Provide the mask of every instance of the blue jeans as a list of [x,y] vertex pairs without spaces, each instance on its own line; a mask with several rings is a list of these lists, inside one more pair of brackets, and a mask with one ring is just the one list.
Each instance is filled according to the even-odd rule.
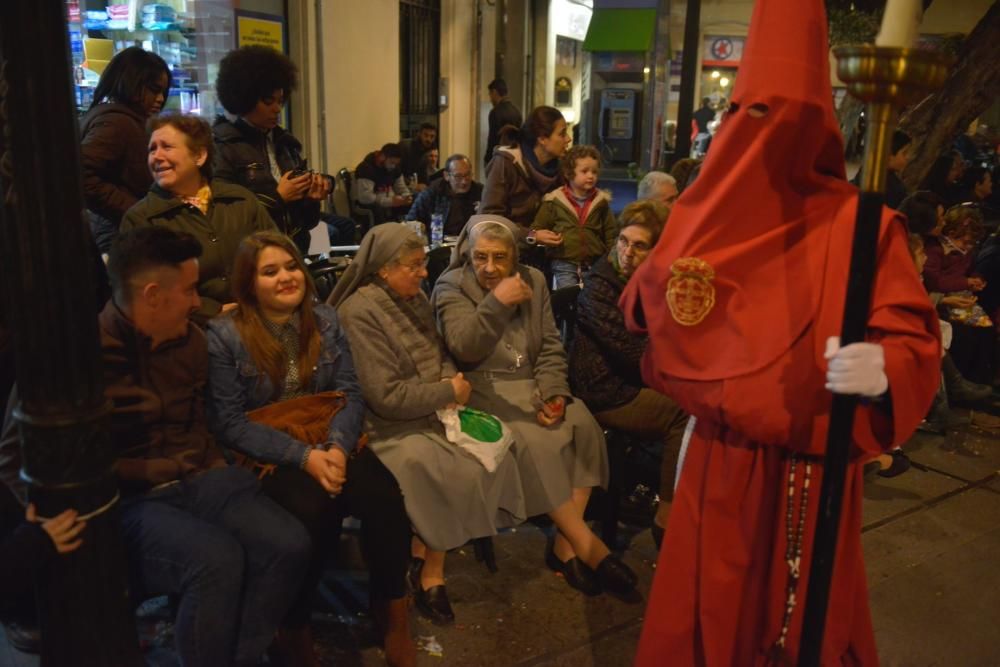
[[187,480],[124,501],[122,508],[123,533],[128,553],[131,581],[146,596],[174,593],[181,597],[175,625],[176,645],[182,665],[207,665],[256,664],[295,597],[310,557],[310,542],[304,527],[277,504],[261,494],[257,478],[245,468],[229,467],[212,469]]
[[356,243],[355,234],[356,225],[352,219],[333,214],[324,215],[322,219],[326,223],[331,246],[336,246],[353,245]]
[[564,260],[554,259],[550,262],[550,267],[553,278],[553,289],[559,289],[572,286],[577,285],[582,283],[582,273],[581,268],[578,264]]

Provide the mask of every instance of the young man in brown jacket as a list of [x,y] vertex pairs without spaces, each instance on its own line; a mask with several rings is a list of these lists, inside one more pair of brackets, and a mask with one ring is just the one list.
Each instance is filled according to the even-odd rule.
[[198,285],[200,245],[192,236],[159,227],[147,227],[123,234],[112,247],[108,266],[114,295],[99,317],[99,323],[107,394],[115,401],[111,436],[119,453],[117,467],[122,493],[122,529],[127,549],[132,583],[140,595],[179,594],[180,603],[175,624],[176,646],[181,662],[187,665],[257,664],[296,593],[308,558],[309,540],[304,528],[275,503],[261,494],[256,477],[246,469],[227,466],[205,423],[203,394],[208,364],[205,334],[187,318],[199,306]]

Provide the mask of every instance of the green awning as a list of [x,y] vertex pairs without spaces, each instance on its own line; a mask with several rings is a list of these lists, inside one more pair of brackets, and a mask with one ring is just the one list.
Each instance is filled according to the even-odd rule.
[[587,34],[583,46],[584,50],[592,52],[647,52],[651,47],[656,25],[656,9],[595,9],[592,15]]

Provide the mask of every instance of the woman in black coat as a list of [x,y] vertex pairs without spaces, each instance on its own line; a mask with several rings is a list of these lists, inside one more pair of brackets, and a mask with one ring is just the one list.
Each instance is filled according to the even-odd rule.
[[267,209],[278,229],[294,240],[303,255],[308,253],[311,229],[320,222],[320,202],[329,194],[332,184],[327,176],[309,172],[302,154],[302,144],[291,134],[278,125],[282,110],[297,81],[297,68],[287,56],[268,47],[246,46],[229,52],[220,62],[216,85],[219,100],[229,115],[218,116],[213,125],[215,146],[214,173],[217,179],[240,185],[252,191]]
[[92,105],[81,120],[81,170],[85,204],[89,214],[92,233],[99,250],[106,253],[115,237],[125,212],[145,195],[153,181],[146,162],[147,148],[146,120],[161,110],[169,93],[171,75],[163,59],[138,47],[129,47],[115,55],[102,73],[95,91]]
[[657,546],[661,541],[672,498],[678,457],[687,416],[670,398],[644,386],[640,370],[640,361],[647,345],[647,337],[634,335],[626,329],[623,315],[617,304],[627,281],[646,258],[658,239],[668,214],[667,209],[659,202],[641,200],[626,206],[621,215],[621,226],[616,244],[608,255],[596,260],[578,300],[576,333],[569,356],[569,377],[573,394],[583,400],[601,425],[646,438],[663,439],[664,447],[660,478],[660,501],[652,530]]

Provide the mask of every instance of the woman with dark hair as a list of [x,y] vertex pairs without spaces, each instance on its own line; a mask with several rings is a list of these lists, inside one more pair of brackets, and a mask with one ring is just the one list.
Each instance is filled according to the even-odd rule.
[[534,244],[536,237],[558,236],[553,232],[543,229],[533,235],[528,233],[543,196],[560,185],[559,160],[565,153],[571,141],[566,122],[561,113],[553,107],[539,106],[532,111],[520,129],[509,125],[500,130],[500,143],[486,169],[486,178],[479,213],[500,215],[519,225],[519,241]]
[[992,188],[993,182],[991,170],[980,165],[975,165],[965,169],[962,179],[963,202],[970,202],[982,207],[992,194]]
[[959,202],[962,195],[960,183],[964,169],[964,162],[959,151],[951,150],[935,160],[926,176],[921,184],[920,189],[930,191],[936,194],[946,208]]
[[90,227],[100,252],[108,251],[126,211],[145,195],[152,182],[146,163],[146,119],[161,110],[168,96],[171,83],[170,71],[162,58],[139,47],[128,47],[114,56],[101,75],[90,108],[81,120],[81,172],[85,204],[90,214]]
[[923,237],[935,237],[939,235],[943,226],[945,209],[942,199],[937,193],[927,190],[918,190],[905,198],[897,210],[907,218],[907,229],[912,234],[917,234]]
[[628,332],[618,303],[625,286],[635,271],[646,259],[662,233],[669,212],[660,202],[641,200],[627,205],[620,215],[621,224],[615,247],[595,263],[578,299],[576,333],[569,355],[569,378],[574,394],[583,400],[601,425],[645,438],[654,438],[664,442],[659,487],[660,501],[651,531],[657,547],[661,543],[672,500],[679,452],[687,416],[672,399],[646,386],[641,375],[640,362],[648,342],[648,336]]
[[287,56],[271,48],[262,46],[246,46],[229,52],[220,62],[216,83],[218,98],[228,114],[218,116],[212,126],[216,145],[215,170],[217,178],[243,186],[255,193],[281,231],[291,237],[303,253],[309,252],[310,230],[320,222],[320,203],[329,193],[332,185],[328,177],[307,171],[301,143],[278,124],[282,110],[297,82],[297,68]]
[[147,195],[126,213],[121,226],[123,232],[140,227],[158,225],[193,235],[205,249],[199,259],[199,277],[198,292],[201,297],[201,307],[192,317],[200,325],[222,311],[237,307],[232,301],[229,276],[239,243],[255,231],[277,231],[267,212],[254,195],[243,187],[213,180],[212,163],[213,146],[211,129],[207,123],[196,116],[177,113],[164,113],[152,118],[149,123],[148,166],[155,183]]
[[693,182],[702,161],[701,159],[691,158],[682,158],[675,163],[670,172],[675,179],[678,192],[682,192]]
[[[207,395],[207,418],[220,443],[274,469],[262,479],[263,491],[302,522],[311,536],[313,553],[308,573],[278,636],[288,664],[317,665],[309,625],[312,598],[328,557],[338,541],[342,519],[353,514],[362,520],[362,542],[371,571],[370,588],[373,611],[383,633],[389,665],[414,665],[415,651],[409,632],[405,577],[410,553],[409,524],[398,483],[369,447],[358,447],[365,409],[351,351],[334,309],[327,304],[315,305],[315,286],[292,239],[274,232],[257,232],[240,242],[233,268],[232,285],[237,307],[230,313],[213,319],[208,326],[209,379]],[[317,442],[306,442],[271,424],[250,421],[249,411],[324,392],[342,392],[340,411],[321,410],[308,422],[296,411],[296,427],[315,426],[321,434]]]

